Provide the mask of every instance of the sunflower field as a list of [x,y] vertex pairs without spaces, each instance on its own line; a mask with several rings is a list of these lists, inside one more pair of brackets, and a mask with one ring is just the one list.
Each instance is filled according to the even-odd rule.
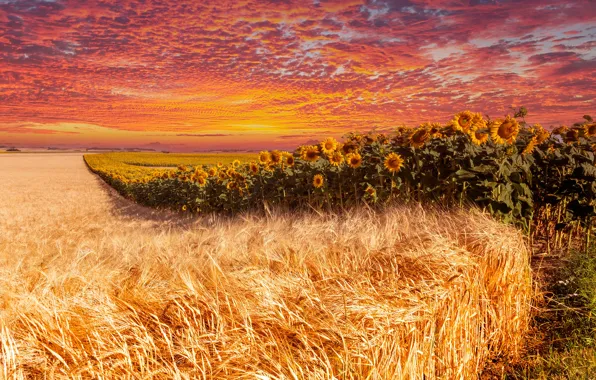
[[301,146],[292,152],[274,150],[261,152],[253,161],[245,162],[236,159],[229,164],[197,165],[179,165],[176,170],[154,170],[141,176],[130,175],[130,167],[113,167],[103,160],[103,155],[85,155],[89,167],[123,195],[147,206],[172,208],[187,212],[202,213],[218,212],[233,213],[258,208],[282,207],[287,208],[339,209],[365,203],[372,207],[378,207],[394,201],[436,203],[447,207],[473,205],[486,210],[503,221],[517,224],[527,230],[547,231],[555,240],[560,239],[559,231],[590,229],[596,197],[596,171],[594,153],[596,146],[596,124],[588,114],[572,127],[561,126],[550,131],[540,125],[525,123],[526,110],[522,107],[515,115],[493,120],[478,113],[467,111],[459,112],[447,123],[424,123],[415,128],[400,127],[390,134],[372,133],[348,133],[341,143],[330,137],[316,145]]

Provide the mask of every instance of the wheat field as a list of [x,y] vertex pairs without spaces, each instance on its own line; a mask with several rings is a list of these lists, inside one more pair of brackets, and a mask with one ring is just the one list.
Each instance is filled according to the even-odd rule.
[[86,168],[80,154],[30,155],[2,155],[0,161],[0,378],[197,379],[473,379],[492,357],[517,358],[528,326],[532,286],[527,252],[521,235],[477,212],[426,211],[420,207],[393,207],[381,213],[358,209],[341,215],[309,213],[297,215],[279,213],[267,216],[244,215],[236,218],[195,217],[152,211],[125,201]]

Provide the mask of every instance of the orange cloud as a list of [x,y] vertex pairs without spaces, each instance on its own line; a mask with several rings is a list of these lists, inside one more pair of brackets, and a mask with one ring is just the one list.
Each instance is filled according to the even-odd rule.
[[[52,0],[0,0],[0,140],[22,144],[57,145],[168,143],[189,150],[213,146],[248,147],[288,146],[326,134],[338,136],[354,129],[389,128],[404,123],[410,124],[431,120],[447,121],[452,113],[466,108],[498,116],[521,104],[529,108],[531,120],[548,125],[573,122],[593,108],[596,95],[595,71],[596,9],[590,1],[550,1],[532,0],[521,2],[477,0],[464,4],[450,1],[394,0],[176,1],[163,2]],[[92,125],[99,129],[69,130],[72,125]]]

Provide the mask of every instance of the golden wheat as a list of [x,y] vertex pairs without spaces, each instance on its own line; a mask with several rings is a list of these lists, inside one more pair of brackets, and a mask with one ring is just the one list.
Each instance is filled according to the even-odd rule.
[[133,378],[388,379],[474,378],[491,356],[516,356],[528,326],[531,289],[528,256],[521,234],[478,213],[425,211],[419,208],[391,208],[381,214],[359,209],[346,214],[280,214],[261,217],[246,215],[234,219],[181,217],[162,211],[158,214],[123,200],[87,170],[80,155],[58,155],[40,158],[26,155],[0,157],[0,378]]

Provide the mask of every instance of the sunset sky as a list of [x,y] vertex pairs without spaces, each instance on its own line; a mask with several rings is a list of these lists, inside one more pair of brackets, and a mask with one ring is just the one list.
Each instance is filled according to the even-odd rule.
[[497,117],[511,112],[510,107],[524,105],[529,109],[528,120],[546,125],[571,124],[586,114],[596,115],[596,1],[398,0],[216,0],[103,1],[37,0],[0,0],[0,145],[137,147],[175,150],[287,148],[328,135],[339,136],[351,130],[389,130],[400,124],[415,125],[427,121],[447,122],[455,112],[468,109]]

